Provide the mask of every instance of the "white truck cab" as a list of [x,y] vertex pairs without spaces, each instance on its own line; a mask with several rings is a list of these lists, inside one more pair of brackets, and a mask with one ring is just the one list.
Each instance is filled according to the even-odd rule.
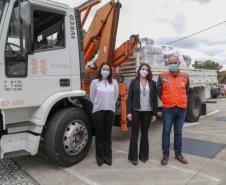
[[63,166],[70,166],[82,160],[86,155],[90,147],[92,136],[92,128],[90,117],[92,105],[88,97],[85,92],[81,90],[81,75],[83,67],[83,41],[82,30],[80,24],[80,15],[78,10],[63,4],[45,0],[0,0],[0,108],[0,157],[4,158],[25,155],[35,155],[38,151],[41,140],[44,144],[44,147],[47,154],[52,160]]

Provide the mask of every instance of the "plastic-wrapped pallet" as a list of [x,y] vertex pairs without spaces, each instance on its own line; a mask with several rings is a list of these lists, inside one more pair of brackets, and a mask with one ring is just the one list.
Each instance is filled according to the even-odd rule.
[[143,48],[144,47],[147,45],[153,45],[154,44],[154,40],[150,38],[145,37],[140,39],[140,42]]
[[164,60],[164,55],[160,46],[154,45],[154,41],[152,39],[146,38],[142,38],[141,41],[141,47],[136,53],[136,57],[137,65],[139,65],[141,63],[147,63],[152,67],[161,67],[165,65]]
[[164,57],[167,65],[168,58],[172,55],[178,56],[181,63],[180,66],[181,67],[183,68],[188,67],[186,62],[185,61],[183,56],[178,50],[171,46],[165,45],[166,46],[161,46],[162,50],[164,54]]

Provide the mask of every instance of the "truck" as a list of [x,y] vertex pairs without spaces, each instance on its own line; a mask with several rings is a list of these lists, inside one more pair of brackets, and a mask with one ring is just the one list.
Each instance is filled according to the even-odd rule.
[[[131,36],[129,40],[123,43],[119,48],[115,50],[115,42],[118,24],[119,12],[121,4],[112,0],[98,10],[87,32],[84,37],[83,26],[92,6],[101,2],[98,0],[90,0],[76,8],[60,3],[48,0],[0,0],[0,107],[0,158],[10,158],[19,156],[32,155],[37,154],[40,144],[44,147],[44,151],[50,159],[62,166],[70,166],[79,162],[87,155],[92,141],[92,137],[94,133],[91,120],[92,104],[88,95],[90,82],[96,75],[97,68],[104,60],[111,62],[116,67],[129,57],[139,41],[138,36]],[[125,86],[120,83],[121,95],[121,105],[125,108]],[[96,51],[98,51],[98,58],[95,65],[90,65],[90,60],[92,60]],[[124,122],[124,129],[127,130],[126,119],[126,113],[125,110],[123,114]],[[81,21],[81,13],[85,11],[85,16]]]
[[90,118],[92,109],[92,105],[87,94],[81,88],[81,71],[83,64],[83,32],[80,20],[80,11],[76,8],[72,8],[64,4],[51,1],[33,0],[0,0],[0,98],[0,155],[1,159],[27,155],[35,155],[38,151],[41,142],[43,143],[47,155],[54,161],[63,166],[69,166],[80,161],[86,156],[92,141],[92,127]]
[[[114,77],[118,79],[120,92],[117,115],[116,124],[120,123],[123,130],[127,130],[126,109],[126,90],[130,80],[134,76],[138,63],[131,60],[134,49],[140,44],[138,35],[133,35],[115,51],[115,42],[119,15],[120,3],[113,0],[98,10],[86,34],[83,36],[83,26],[90,10],[97,2],[89,1],[81,6],[76,8],[49,0],[0,0],[0,107],[0,159],[29,155],[36,155],[42,143],[48,157],[61,166],[71,166],[83,160],[88,152],[94,135],[91,118],[92,104],[88,96],[90,82],[95,76],[98,68],[104,60],[110,61],[114,69]],[[189,72],[192,81],[190,103],[189,109],[195,117],[186,117],[190,121],[196,121],[205,108],[205,101],[209,94],[209,86],[215,79],[215,72],[190,70]],[[155,79],[163,69],[153,69]],[[99,51],[96,63],[92,63],[95,51]],[[81,15],[82,11],[86,11],[84,18],[81,22]]]

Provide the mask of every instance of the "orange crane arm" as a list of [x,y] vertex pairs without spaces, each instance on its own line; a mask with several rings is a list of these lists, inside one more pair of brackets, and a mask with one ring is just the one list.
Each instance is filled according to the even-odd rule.
[[114,55],[114,62],[113,60],[112,65],[115,69],[117,67],[128,60],[132,55],[133,57],[133,54],[135,49],[140,43],[139,39],[139,35],[131,35],[129,40],[128,40],[122,44],[121,45],[120,47],[115,50]]
[[78,6],[78,8],[80,12],[80,13],[87,10],[88,9],[89,9],[98,4],[101,3],[101,0],[89,0],[84,3]]
[[[87,64],[94,55],[97,48],[99,49],[98,57],[96,62],[96,66],[99,67],[103,61],[107,61],[111,63],[113,67],[117,67],[128,59],[132,55],[134,50],[137,46],[139,42],[139,35],[131,35],[129,40],[123,43],[120,47],[115,50],[115,44],[118,26],[119,13],[120,7],[121,9],[121,4],[112,0],[97,11],[91,24],[84,38],[84,42],[85,64]],[[89,15],[90,9],[97,4],[101,2],[101,0],[90,0],[85,3],[79,6],[80,12],[87,11]],[[86,19],[88,15],[84,15],[86,16],[82,19]]]
[[119,14],[121,6],[121,4],[112,0],[97,11],[91,24],[85,35],[84,40],[84,49],[85,57],[84,55],[85,63],[86,64],[90,61],[93,56],[97,47],[99,49],[98,57],[96,63],[97,67],[99,67],[103,61],[107,61],[111,63],[114,59],[115,42],[117,33]]
[[[120,65],[128,61],[131,56],[132,58],[134,51],[138,45],[139,43],[140,45],[139,36],[137,35],[131,35],[129,40],[128,40],[122,44],[121,45],[120,47],[115,50],[114,55],[114,60],[112,63],[112,67],[116,68]],[[121,82],[119,84],[120,106],[121,114],[121,128],[123,131],[127,131],[128,130],[127,126],[126,113],[126,101],[127,87],[125,83]]]
[[80,14],[85,11],[85,14],[81,22],[82,27],[83,27],[88,16],[92,7],[100,3],[102,1],[100,0],[89,0],[79,6],[78,8],[80,12]]

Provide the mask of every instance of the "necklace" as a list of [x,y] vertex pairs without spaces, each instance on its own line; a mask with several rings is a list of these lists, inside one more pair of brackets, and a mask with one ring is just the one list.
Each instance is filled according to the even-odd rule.
[[143,88],[143,92],[142,93],[145,98],[146,95],[146,88],[147,80],[143,81],[141,79],[141,84]]
[[107,80],[104,80],[105,88],[107,85]]

